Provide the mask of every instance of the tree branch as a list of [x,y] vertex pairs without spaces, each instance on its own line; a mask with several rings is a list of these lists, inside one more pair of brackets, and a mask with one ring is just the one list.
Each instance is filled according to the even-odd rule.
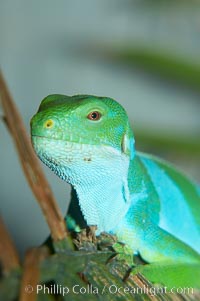
[[13,242],[9,235],[1,217],[0,218],[0,261],[2,265],[3,269],[3,273],[6,275],[7,274],[12,270],[20,267],[20,263],[18,255],[13,243]]
[[8,88],[1,72],[0,73],[0,95],[2,103],[4,114],[4,120],[11,134],[16,146],[23,170],[31,188],[42,210],[48,224],[54,241],[58,241],[64,239],[67,235],[66,226],[64,220],[48,183],[45,177],[38,160],[33,150],[32,146],[21,117],[9,92]]

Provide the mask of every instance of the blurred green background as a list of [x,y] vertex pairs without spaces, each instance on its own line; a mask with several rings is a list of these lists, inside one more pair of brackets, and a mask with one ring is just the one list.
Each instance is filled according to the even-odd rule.
[[[199,137],[200,121],[200,1],[110,0],[87,0],[83,1],[71,0],[52,1],[0,0],[0,53],[1,67],[17,105],[23,117],[28,131],[30,118],[35,113],[42,98],[51,93],[69,94],[92,94],[112,97],[121,103],[127,110],[135,133],[137,149],[155,154],[170,160],[200,183],[199,165],[200,161],[200,141]],[[40,244],[49,232],[38,206],[24,178],[12,141],[2,121],[0,127],[0,201],[1,213],[22,255],[27,247]],[[65,213],[69,199],[69,187],[44,167],[46,173],[63,213]]]

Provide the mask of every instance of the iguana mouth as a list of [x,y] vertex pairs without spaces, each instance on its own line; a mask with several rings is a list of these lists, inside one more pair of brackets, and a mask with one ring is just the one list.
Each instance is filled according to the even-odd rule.
[[[83,142],[83,138],[79,137],[79,138],[75,140],[71,139],[70,135],[67,139],[65,139],[53,137],[44,136],[40,135],[32,134],[31,137],[31,139],[37,138],[42,139],[46,139],[48,141],[56,141],[66,143],[72,143],[76,145],[84,146],[84,145],[88,146],[88,147],[92,145],[96,145],[96,144],[91,142],[91,141],[87,143],[85,143]],[[101,144],[101,146],[104,146],[104,144]]]
[[73,141],[61,139],[62,138],[49,137],[40,135],[36,135],[35,134],[31,135],[32,139],[33,137],[46,139],[51,140],[65,141],[69,142],[73,142]]
[[46,136],[36,135],[31,135],[31,137],[37,137],[44,138],[48,138]]
[[60,159],[66,159],[68,163],[72,162],[75,158],[79,160],[79,159],[83,158],[83,161],[91,162],[93,154],[94,154],[93,149],[94,146],[89,144],[85,144],[80,142],[76,142],[68,140],[58,139],[50,137],[43,136],[37,135],[32,135],[32,144],[37,154],[40,154],[40,156],[46,156],[46,158],[56,157],[56,156]]

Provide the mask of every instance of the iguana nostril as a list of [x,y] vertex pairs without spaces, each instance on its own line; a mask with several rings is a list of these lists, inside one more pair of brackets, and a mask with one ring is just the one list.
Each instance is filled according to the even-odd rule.
[[54,121],[50,119],[46,121],[45,120],[44,126],[45,128],[49,128],[49,129],[53,127],[54,123]]

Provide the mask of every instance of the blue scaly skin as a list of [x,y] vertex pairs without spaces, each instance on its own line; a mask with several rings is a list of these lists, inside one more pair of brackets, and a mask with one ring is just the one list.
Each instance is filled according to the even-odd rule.
[[168,163],[152,156],[136,152],[134,146],[134,136],[126,113],[122,106],[111,98],[85,95],[68,96],[60,95],[49,95],[42,102],[38,111],[31,121],[31,132],[33,146],[39,158],[62,179],[72,185],[72,198],[69,211],[79,225],[97,226],[96,235],[105,232],[116,235],[119,242],[125,243],[131,249],[134,254],[139,254],[147,263],[187,263],[191,264],[200,263],[200,199],[197,187],[185,176]]

